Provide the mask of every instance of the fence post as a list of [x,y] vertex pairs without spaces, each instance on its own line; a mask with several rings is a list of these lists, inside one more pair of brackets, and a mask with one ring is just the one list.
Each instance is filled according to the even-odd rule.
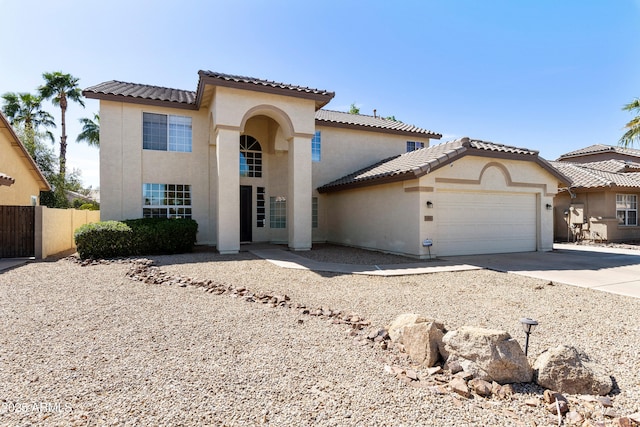
[[43,232],[44,229],[43,224],[43,209],[47,208],[39,205],[35,207],[34,233],[34,253],[35,259],[43,259],[43,243],[44,245]]

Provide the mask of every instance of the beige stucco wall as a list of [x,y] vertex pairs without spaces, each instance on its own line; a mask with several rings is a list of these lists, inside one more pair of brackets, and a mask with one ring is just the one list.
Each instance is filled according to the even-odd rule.
[[[640,239],[640,226],[625,226],[619,224],[616,213],[616,194],[635,194],[640,200],[640,193],[613,189],[614,190],[605,190],[582,192],[574,192],[576,198],[571,198],[568,192],[561,192],[554,198],[555,208],[554,218],[555,222],[555,241],[573,241],[579,238],[609,241],[613,242],[617,241],[634,240]],[[568,222],[577,223],[574,207],[579,207],[583,209],[583,224],[579,227],[570,228]],[[573,213],[571,217],[564,215],[565,210]],[[580,236],[580,230],[584,230]]]
[[[463,198],[465,194],[480,194],[484,192],[530,194],[536,197],[537,234],[536,249],[540,251],[552,250],[553,241],[553,211],[546,208],[546,204],[552,204],[557,188],[557,178],[533,162],[519,161],[467,156],[420,178],[398,183],[371,186],[323,195],[326,209],[330,212],[327,221],[327,240],[331,242],[416,256],[422,258],[428,257],[428,249],[422,246],[422,240],[429,238],[433,240],[432,255],[437,255],[438,241],[439,195],[457,190]],[[496,215],[510,215],[510,213],[496,210]],[[433,208],[427,208],[427,201],[431,201]],[[470,221],[474,220],[470,212]]]
[[327,208],[331,213],[326,220],[328,228],[327,235],[329,242],[401,254],[416,255],[419,248],[420,237],[419,206],[419,197],[417,192],[405,192],[403,182],[348,190],[330,194],[326,199]]
[[[191,185],[192,197],[192,216],[199,224],[198,243],[211,243],[216,240],[211,228],[209,194],[211,190],[209,176],[209,163],[210,155],[207,113],[188,110],[104,101],[100,102],[101,130],[100,165],[101,195],[101,220],[122,220],[142,217],[143,202],[142,197],[143,183],[182,184]],[[142,150],[142,118],[144,112],[172,115],[187,116],[192,118],[192,153]]]
[[68,209],[54,209],[40,206],[36,208],[35,221],[35,257],[39,259],[75,248],[75,243],[73,235],[76,229],[82,225],[89,223],[100,221],[100,211]]
[[16,180],[11,186],[0,186],[0,205],[32,206],[31,196],[35,196],[39,202],[39,195],[41,190],[48,190],[35,171],[32,164],[25,156],[6,128],[0,127],[0,172],[10,176]]
[[356,130],[320,125],[315,128],[321,132],[321,160],[312,164],[313,197],[318,197],[318,228],[313,230],[313,240],[317,242],[331,240],[330,230],[331,226],[327,221],[329,217],[335,214],[327,200],[327,195],[317,194],[317,188],[334,180],[380,161],[406,152],[406,141],[412,141],[423,142],[426,148],[430,143],[429,138],[419,138],[376,131]]

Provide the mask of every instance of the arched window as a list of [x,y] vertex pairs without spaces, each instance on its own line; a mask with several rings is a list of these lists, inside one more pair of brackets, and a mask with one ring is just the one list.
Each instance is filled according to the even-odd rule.
[[259,178],[262,177],[262,152],[260,144],[256,139],[248,135],[240,135],[240,177],[255,177]]

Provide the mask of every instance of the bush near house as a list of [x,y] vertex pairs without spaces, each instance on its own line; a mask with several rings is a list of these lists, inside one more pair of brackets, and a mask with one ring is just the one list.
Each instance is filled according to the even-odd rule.
[[121,221],[107,221],[84,225],[76,230],[74,235],[78,253],[82,259],[91,258],[103,258],[124,257],[133,255],[168,254],[190,252],[195,244],[198,225],[196,221],[188,219],[145,218]]
[[173,254],[178,253],[191,252],[196,241],[196,234],[199,226],[195,220],[187,219],[143,218],[143,219],[124,220],[123,223],[129,226],[133,231],[133,246],[135,255],[158,254]]
[[121,256],[127,256],[132,253],[133,231],[129,226],[121,222],[115,221],[105,221],[101,222],[93,223],[83,225],[74,231],[74,238],[78,253],[82,259],[91,258],[109,258]]

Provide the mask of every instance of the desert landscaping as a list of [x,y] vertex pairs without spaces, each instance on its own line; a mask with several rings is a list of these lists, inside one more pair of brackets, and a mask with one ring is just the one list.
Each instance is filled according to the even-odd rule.
[[[448,331],[470,326],[506,331],[524,347],[525,337],[518,319],[531,316],[540,322],[530,339],[528,360],[532,363],[543,350],[561,345],[576,346],[612,377],[614,388],[607,396],[564,394],[572,415],[560,418],[564,425],[632,425],[640,409],[640,299],[486,270],[389,277],[379,277],[282,269],[248,252],[224,256],[205,249],[191,254],[149,257],[147,261],[126,260],[83,262],[71,257],[45,262],[35,262],[0,273],[0,312],[4,323],[0,349],[0,425],[406,425],[516,425],[531,426],[558,425],[558,416],[549,411],[543,388],[533,383],[517,383],[502,391],[485,397],[473,392],[466,396],[452,390],[450,373],[416,366],[399,347],[371,332],[385,328],[401,313],[414,313],[440,321]],[[312,251],[300,254],[321,261],[381,264],[415,262],[411,259],[321,244]]]

